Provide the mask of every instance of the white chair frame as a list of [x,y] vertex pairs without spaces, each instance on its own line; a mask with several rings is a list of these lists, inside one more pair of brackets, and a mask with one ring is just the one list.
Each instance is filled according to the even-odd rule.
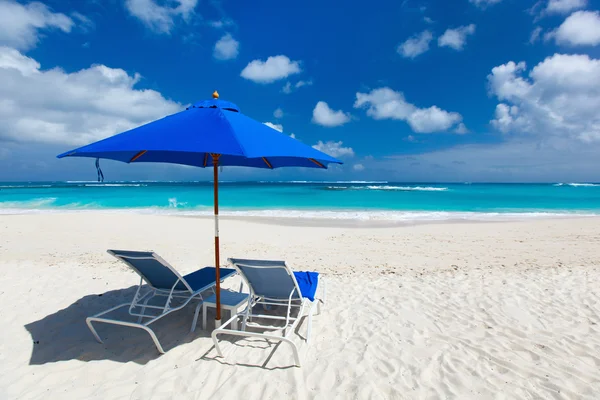
[[[300,289],[292,270],[282,260],[280,265],[269,265],[263,266],[232,262],[230,258],[230,261],[250,291],[250,299],[245,310],[234,315],[218,328],[212,332],[212,339],[219,357],[224,357],[218,341],[218,335],[224,334],[245,337],[258,337],[287,343],[291,346],[296,366],[300,368],[301,364],[297,345],[291,340],[290,336],[295,330],[299,322],[304,316],[306,310],[308,321],[306,341],[309,345],[312,325],[313,307],[317,303],[317,314],[321,314],[321,304],[325,305],[326,297],[326,286],[322,276],[320,274],[317,290],[321,292],[319,297],[315,293],[315,300],[311,301],[307,298],[302,297]],[[294,288],[290,293],[287,299],[262,297],[255,294],[253,288],[238,265],[242,267],[268,269],[280,268],[286,271],[294,283]],[[287,306],[286,317],[281,316],[260,314],[254,314],[252,309],[258,305],[267,306]],[[280,327],[258,324],[251,322],[252,318],[258,318],[285,321],[285,325]],[[225,329],[239,317],[243,320],[241,330]],[[250,332],[246,331],[246,327],[268,329],[282,334]],[[299,308],[298,316],[292,318],[291,314],[293,308]],[[261,260],[251,260],[259,262]]]
[[[194,299],[196,299],[200,301],[195,311],[191,329],[192,332],[196,325],[201,303],[203,299],[202,293],[210,289],[214,290],[214,283],[206,286],[194,291],[187,282],[170,264],[154,252],[149,256],[129,256],[125,257],[119,256],[118,252],[109,250],[108,253],[114,256],[124,262],[141,276],[140,281],[132,302],[121,304],[101,312],[90,317],[86,318],[86,324],[98,342],[103,343],[92,323],[97,322],[126,326],[141,329],[147,332],[152,339],[159,353],[163,354],[165,353],[156,335],[149,325],[171,313],[182,309]],[[178,279],[170,290],[160,289],[153,287],[151,283],[146,281],[149,290],[141,296],[140,293],[145,281],[142,274],[134,265],[127,261],[127,259],[153,259],[159,262],[172,271]],[[128,307],[128,313],[132,316],[138,316],[137,323],[103,317],[104,315],[124,307]],[[165,297],[165,301],[163,305],[148,305],[148,302],[155,297]],[[183,303],[175,307],[171,306],[172,301],[177,298],[184,299]],[[174,290],[180,282],[184,284],[187,290]],[[145,313],[147,309],[154,310],[159,310],[159,313],[154,315]],[[136,312],[136,308],[141,308],[140,312]],[[142,321],[148,319],[145,323]]]

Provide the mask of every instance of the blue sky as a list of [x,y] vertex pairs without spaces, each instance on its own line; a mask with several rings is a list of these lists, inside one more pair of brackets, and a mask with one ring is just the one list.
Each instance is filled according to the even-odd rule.
[[[595,0],[521,0],[384,1],[371,8],[358,1],[300,2],[263,1],[245,2],[188,0],[49,0],[42,2],[0,0],[0,180],[80,180],[96,178],[93,160],[55,160],[57,154],[183,109],[188,104],[208,97],[217,88],[222,98],[236,103],[244,113],[346,161],[342,167],[324,171],[226,169],[223,179],[366,179],[412,181],[600,181],[600,17]],[[103,161],[106,179],[210,179],[208,171],[167,165],[135,166]]]

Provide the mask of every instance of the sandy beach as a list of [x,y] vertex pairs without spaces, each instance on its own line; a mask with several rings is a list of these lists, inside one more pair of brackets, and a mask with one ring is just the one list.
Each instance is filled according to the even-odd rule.
[[[167,353],[160,356],[144,331],[107,325],[97,328],[105,344],[97,343],[84,324],[87,316],[132,298],[138,279],[127,267],[106,253],[106,249],[154,250],[184,274],[213,263],[212,221],[208,219],[93,212],[0,216],[0,263],[2,282],[0,293],[0,398],[13,399],[110,399],[237,399],[598,399],[600,383],[600,218],[586,218],[477,223],[446,223],[404,226],[328,226],[324,220],[304,225],[282,221],[225,219],[221,227],[221,246],[223,257],[283,259],[296,270],[317,270],[328,281],[328,303],[314,319],[311,345],[295,335],[304,366],[296,368],[289,348],[257,340],[225,341],[226,358],[217,358],[208,331],[189,332],[194,309],[193,305],[160,320],[154,328]],[[225,287],[238,287],[239,277],[224,282]]]

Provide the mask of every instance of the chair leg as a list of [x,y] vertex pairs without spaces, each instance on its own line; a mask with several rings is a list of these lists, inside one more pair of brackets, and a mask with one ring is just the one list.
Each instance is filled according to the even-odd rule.
[[244,313],[244,315],[242,321],[242,331],[245,331],[246,329],[247,324],[248,316],[250,312],[250,305],[248,304]]
[[104,343],[103,342],[97,333],[91,322],[90,318],[86,318],[86,323],[88,327],[97,341],[100,343]]
[[298,350],[296,345],[290,340],[286,338],[282,338],[281,340],[286,342],[289,343],[292,349],[294,359],[296,367],[301,367],[301,365]]
[[196,328],[197,324],[197,322],[200,310],[203,304],[203,302],[201,302],[196,306],[193,320],[191,328],[191,332],[194,332]]
[[215,330],[214,330],[211,336],[216,350],[219,358],[220,357],[222,358],[224,357],[218,342],[217,335],[219,332],[219,330],[217,329]]
[[145,330],[151,337],[159,353],[163,354],[165,353],[158,339],[152,329],[151,329],[146,326],[138,324],[119,321],[108,320],[95,317],[88,317],[86,320],[87,325],[94,336],[99,343],[103,343],[93,326],[91,321],[103,322],[112,324],[137,328]]
[[140,328],[145,330],[148,332],[152,339],[159,353],[164,354],[165,352],[162,347],[155,334],[152,329],[148,328],[149,327],[140,326]]
[[155,297],[153,296],[149,296],[148,299],[147,297],[143,303],[143,305],[141,308],[141,315],[138,317],[138,321],[136,322],[140,323],[142,322],[143,316],[144,316],[147,304],[152,297]]

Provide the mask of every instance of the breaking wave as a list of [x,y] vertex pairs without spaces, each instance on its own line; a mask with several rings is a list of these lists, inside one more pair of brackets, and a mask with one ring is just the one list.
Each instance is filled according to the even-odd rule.
[[393,191],[446,191],[449,189],[446,187],[433,187],[411,186],[391,186],[387,185],[383,186],[374,186],[370,185],[368,186],[329,186],[325,189],[332,190],[370,190]]

